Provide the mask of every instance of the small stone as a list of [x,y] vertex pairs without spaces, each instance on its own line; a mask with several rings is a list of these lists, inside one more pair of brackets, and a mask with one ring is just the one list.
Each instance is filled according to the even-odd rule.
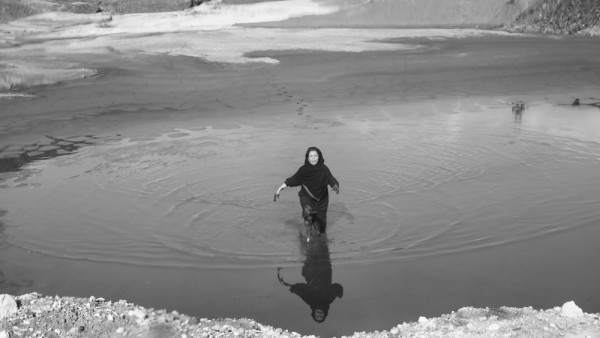
[[418,323],[423,324],[423,323],[427,323],[428,319],[425,317],[421,316],[420,318],[419,316]]
[[400,331],[397,327],[395,327],[391,329],[390,332],[393,335],[397,335],[401,332]]
[[175,330],[170,326],[166,324],[157,324],[151,326],[145,336],[146,337],[150,338],[151,337],[175,337]]
[[0,297],[0,319],[2,319],[11,315],[17,313],[18,309],[16,301],[11,295],[5,294],[1,294]]
[[146,315],[141,309],[136,309],[128,312],[128,315],[131,317],[135,317],[139,319],[143,319],[147,316]]
[[5,331],[1,331],[0,334],[0,338],[9,338],[9,336],[7,332]]
[[487,331],[498,331],[496,330],[500,329],[500,325],[495,323],[490,325],[489,325],[487,329],[489,330]]
[[583,312],[582,309],[577,306],[573,301],[569,301],[564,304],[561,309],[561,315],[565,317],[571,318],[575,318],[583,316]]
[[123,327],[119,327],[116,331],[117,334],[120,334],[124,332],[124,328]]

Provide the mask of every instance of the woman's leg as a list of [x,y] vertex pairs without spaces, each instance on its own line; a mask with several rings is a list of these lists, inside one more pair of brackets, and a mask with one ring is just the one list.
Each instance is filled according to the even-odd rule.
[[313,208],[311,204],[311,199],[307,196],[303,195],[299,195],[301,207],[302,215],[303,219],[307,219],[309,217],[313,214]]
[[315,209],[314,202],[310,197],[300,194],[300,202],[302,209],[302,214],[305,230],[305,232],[307,239],[316,237],[320,234],[319,229],[315,227],[316,223],[314,222],[314,218],[317,213]]
[[315,200],[315,204],[314,206],[316,213],[313,217],[313,222],[318,223],[319,232],[321,233],[325,233],[326,232],[327,220],[328,200],[328,196],[326,196],[317,202]]

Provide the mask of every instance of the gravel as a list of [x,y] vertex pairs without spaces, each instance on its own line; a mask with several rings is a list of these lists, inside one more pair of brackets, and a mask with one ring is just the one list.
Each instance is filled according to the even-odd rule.
[[[240,319],[222,318],[217,319],[197,318],[173,311],[169,312],[141,307],[123,300],[113,302],[100,298],[49,297],[34,293],[17,296],[0,295],[0,338],[25,337],[288,337],[313,337],[266,325],[244,318]],[[386,330],[371,332],[355,332],[351,337],[361,338],[368,337],[600,337],[600,314],[585,314],[574,302],[567,302],[561,307],[545,310],[535,310],[531,308],[479,308],[465,307],[451,313],[435,318],[420,317],[417,322],[399,324]]]

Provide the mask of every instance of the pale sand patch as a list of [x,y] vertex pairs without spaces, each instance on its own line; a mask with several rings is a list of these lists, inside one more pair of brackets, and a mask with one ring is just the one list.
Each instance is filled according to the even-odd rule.
[[51,13],[40,14],[0,25],[0,43],[4,57],[0,65],[0,89],[21,88],[39,85],[45,85],[92,75],[96,72],[88,67],[85,60],[104,59],[119,55],[133,58],[141,54],[158,54],[191,56],[212,62],[239,63],[278,63],[277,58],[261,57],[246,57],[250,53],[263,50],[291,50],[296,49],[338,52],[391,51],[418,49],[424,46],[414,43],[387,43],[386,40],[409,40],[418,38],[432,40],[456,39],[478,36],[507,36],[507,33],[484,31],[472,29],[414,29],[408,30],[386,29],[273,29],[240,27],[235,25],[262,22],[280,21],[295,17],[325,15],[337,11],[338,7],[307,0],[290,0],[242,5],[220,5],[202,6],[182,12],[135,14],[113,16],[105,13],[93,14]]

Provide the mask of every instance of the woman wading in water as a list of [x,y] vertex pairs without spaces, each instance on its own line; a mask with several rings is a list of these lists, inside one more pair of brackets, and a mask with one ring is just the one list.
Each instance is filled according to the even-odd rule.
[[309,147],[306,153],[304,166],[303,164],[294,175],[286,179],[285,181],[277,190],[274,197],[274,201],[278,200],[280,192],[285,188],[300,186],[299,197],[306,230],[307,242],[311,237],[315,237],[325,232],[326,228],[326,220],[329,196],[327,186],[331,186],[334,191],[339,195],[339,184],[336,178],[332,175],[330,170],[324,163],[324,159],[320,150],[315,147]]

